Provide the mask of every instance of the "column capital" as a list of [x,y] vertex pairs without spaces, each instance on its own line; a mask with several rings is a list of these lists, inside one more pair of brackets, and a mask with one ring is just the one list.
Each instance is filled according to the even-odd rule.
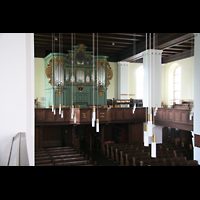
[[163,50],[153,49],[148,49],[142,52],[142,56],[149,55],[147,54],[156,55],[160,55],[161,57]]
[[129,64],[129,62],[125,61],[120,61],[119,60],[118,65],[124,66],[128,66]]
[[194,35],[194,37],[199,37],[200,35],[200,33],[193,33]]

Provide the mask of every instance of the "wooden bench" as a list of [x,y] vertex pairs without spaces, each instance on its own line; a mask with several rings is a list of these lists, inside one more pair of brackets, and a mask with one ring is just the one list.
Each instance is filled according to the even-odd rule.
[[75,166],[82,165],[86,165],[90,164],[88,160],[83,160],[79,161],[75,161],[65,162],[55,163],[55,166]]
[[65,162],[78,161],[84,160],[84,157],[73,157],[69,158],[65,158],[57,159],[53,159],[53,162],[56,163]]
[[87,160],[88,155],[86,154],[84,158],[84,152],[80,153],[69,146],[66,147],[56,147],[43,149],[37,150],[35,152],[35,165],[38,166],[57,166],[62,165],[66,166],[75,165],[81,165],[96,166],[98,162],[94,162],[94,164],[91,163],[92,160]]
[[189,160],[185,161],[174,161],[172,164],[172,166],[199,166],[198,163],[198,161],[196,160]]
[[82,155],[80,154],[65,154],[63,155],[55,155],[50,157],[53,159],[60,159],[74,157],[79,157]]
[[52,160],[50,159],[46,160],[39,160],[35,162],[35,165],[44,164],[48,164],[52,163]]
[[35,166],[54,166],[54,163],[45,163],[43,164],[38,164]]

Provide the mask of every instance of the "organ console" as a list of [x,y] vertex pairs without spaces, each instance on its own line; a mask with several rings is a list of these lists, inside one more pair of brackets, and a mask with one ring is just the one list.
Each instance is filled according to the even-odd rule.
[[118,107],[133,107],[135,103],[136,105],[136,107],[143,107],[143,103],[142,99],[135,99],[129,98],[131,99],[113,99],[113,106],[118,105],[120,106]]

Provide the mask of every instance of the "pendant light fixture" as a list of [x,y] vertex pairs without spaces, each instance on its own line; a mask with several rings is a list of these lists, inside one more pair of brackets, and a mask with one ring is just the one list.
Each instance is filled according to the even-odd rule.
[[54,102],[55,104],[55,96],[54,92],[55,94],[54,79],[54,62],[55,64],[54,59],[55,45],[55,38],[54,40],[55,36],[55,33],[52,33],[52,86],[53,92],[52,90],[53,94],[52,107],[52,111],[54,114],[55,116],[56,114],[56,110]]
[[96,58],[97,62],[97,79],[96,77],[97,85],[96,83],[97,91],[97,113],[96,126],[96,132],[99,132],[99,120],[98,115],[99,117],[98,108],[98,32],[97,34],[97,60]]
[[[72,90],[71,95],[72,99],[71,112],[71,119],[73,119],[74,113],[73,97],[73,81],[71,81],[72,85]],[[75,34],[71,33],[71,46],[72,54],[71,58],[73,59],[73,35]],[[73,69],[74,60],[72,63],[71,61],[72,69],[72,73],[71,73],[73,77],[74,70]]]
[[[93,105],[92,120],[92,127],[95,127],[95,122],[96,118],[95,120],[96,115],[95,110],[94,95],[94,90],[95,78],[93,81]],[[95,38],[94,37],[94,32],[92,36],[93,36],[93,73],[95,76],[95,69],[94,68],[95,64],[94,49],[94,42]]]
[[53,75],[54,61],[54,53],[53,55],[54,49],[54,33],[52,33],[52,78],[53,86],[52,84],[53,90],[53,94],[52,107],[52,112],[54,112],[54,86]]
[[153,35],[153,51],[151,48],[151,33],[149,33],[149,49],[147,52],[147,38],[148,36],[146,32],[146,43],[145,60],[146,58],[145,65],[145,75],[144,80],[146,79],[147,81],[145,85],[146,92],[147,98],[145,102],[146,106],[147,106],[146,111],[146,123],[144,123],[144,146],[149,146],[149,142],[151,142],[151,157],[154,158],[156,157],[156,144],[155,125],[155,118],[158,108],[157,104],[155,108],[153,108],[154,113],[152,117],[152,107],[154,100],[155,97],[152,95],[155,94],[155,93],[153,85],[153,80],[157,79],[155,78],[157,77],[153,77],[155,73],[154,74],[155,66],[155,51],[154,53],[155,47],[155,32]]
[[156,135],[153,135],[152,137],[151,150],[151,156],[152,158],[156,158]]
[[[73,117],[74,117],[74,123],[76,123],[76,113],[74,112],[74,116]],[[76,90],[75,90],[75,95],[74,96],[75,96],[75,99],[73,103],[75,105],[75,101],[76,101]],[[75,42],[75,33],[74,33],[74,46],[77,43]],[[75,78],[75,81],[74,80],[75,88],[76,88],[76,78]],[[75,49],[74,49],[74,55],[75,55]],[[74,62],[75,62],[75,61]],[[75,76],[76,77],[76,76]]]
[[[152,158],[156,158],[156,142],[155,127],[156,127],[155,124],[155,118],[158,108],[156,104],[156,107],[154,109],[153,124],[153,128],[152,126],[153,130],[152,129],[153,134],[152,137],[151,150],[151,156]],[[153,35],[153,49],[155,50],[155,32]],[[153,68],[154,70],[155,62],[155,52],[153,54]],[[157,78],[155,77],[153,77],[152,78],[153,80]],[[155,98],[153,95],[153,101],[154,103],[154,98]],[[152,73],[153,75],[154,76],[155,73]],[[154,87],[153,90],[155,89]]]
[[[148,130],[149,132],[148,127],[149,129],[148,124],[149,126],[148,119],[149,114],[148,116],[149,103],[148,103],[146,108],[145,111],[146,111],[145,114],[145,120],[146,118],[144,125],[143,124],[144,136],[144,146],[149,146],[149,134]],[[147,95],[146,93],[147,97],[149,95],[148,86],[148,81],[146,85],[145,85],[144,83],[144,87],[146,86],[147,90],[146,89]],[[148,36],[146,32],[146,34],[146,51],[147,53],[147,48]]]

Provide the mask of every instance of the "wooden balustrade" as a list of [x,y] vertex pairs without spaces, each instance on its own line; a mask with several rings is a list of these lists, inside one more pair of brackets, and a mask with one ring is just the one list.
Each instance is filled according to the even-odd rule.
[[[35,122],[36,126],[39,125],[63,125],[78,124],[76,125],[85,124],[90,124],[92,119],[92,108],[75,108],[74,111],[76,114],[76,124],[71,117],[71,109],[65,108],[67,109],[63,109],[63,119],[59,114],[57,108],[55,116],[50,109],[35,109]],[[163,108],[159,108],[156,115],[155,120],[155,124],[157,125],[185,130],[192,131],[193,129],[193,120],[189,119],[190,110],[186,109],[176,109],[168,108],[170,109]],[[113,123],[124,123],[141,122],[145,122],[145,108],[136,108],[134,115],[132,112],[132,108],[99,108],[98,112],[98,116],[100,124]],[[97,116],[97,111],[96,114]]]

